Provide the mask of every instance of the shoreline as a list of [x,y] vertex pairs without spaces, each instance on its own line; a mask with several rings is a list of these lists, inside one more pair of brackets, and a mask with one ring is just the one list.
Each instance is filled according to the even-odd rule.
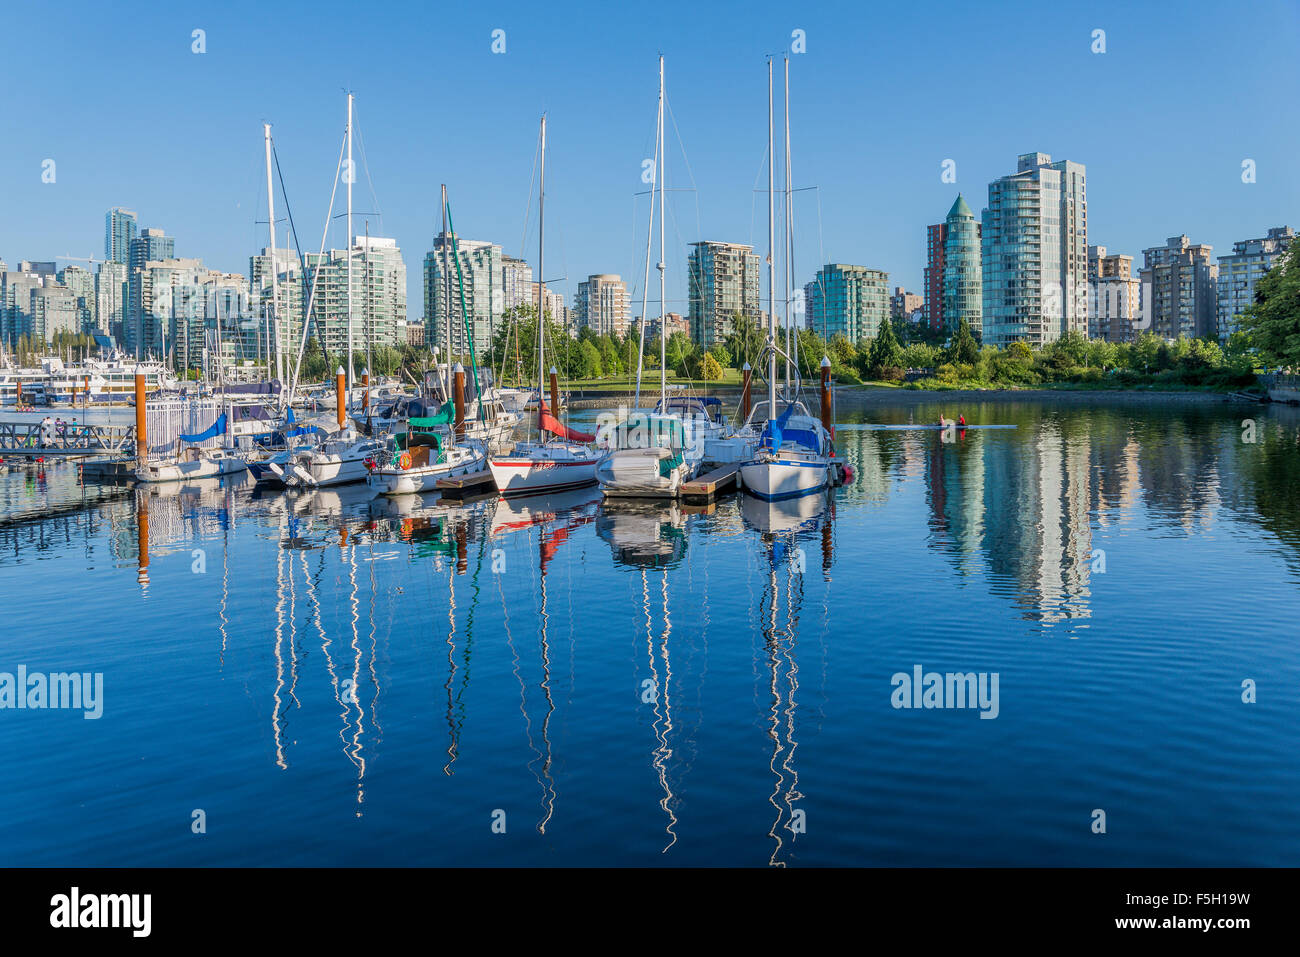
[[[969,389],[929,390],[850,385],[841,385],[836,390],[835,399],[837,411],[910,406],[939,402],[1024,402],[1045,401],[1071,403],[1127,403],[1147,405],[1186,404],[1260,404],[1225,393],[1188,390],[1171,391],[1106,389],[1088,390],[1021,389]],[[601,395],[570,398],[568,405],[574,409],[600,409],[631,400],[633,393],[609,392]],[[739,402],[740,388],[728,388],[699,393],[719,397],[725,402]],[[814,403],[817,399],[816,384],[804,392]],[[643,391],[643,400],[652,404],[657,398],[657,391],[647,397]]]

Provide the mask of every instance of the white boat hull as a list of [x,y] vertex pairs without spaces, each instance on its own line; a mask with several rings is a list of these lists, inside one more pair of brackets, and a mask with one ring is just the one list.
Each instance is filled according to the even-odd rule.
[[656,448],[642,449],[621,449],[609,453],[598,461],[595,474],[605,497],[653,498],[676,498],[688,476],[689,467],[684,461],[665,474],[661,474],[660,464],[664,457],[673,454],[668,450]]
[[764,499],[775,500],[797,497],[819,491],[827,486],[829,479],[829,466],[828,462],[779,456],[771,460],[746,462],[740,466],[739,472],[741,483],[745,491]]
[[380,494],[389,495],[412,494],[436,490],[438,479],[463,476],[483,469],[487,457],[481,451],[468,454],[457,455],[453,461],[406,469],[385,467],[372,470],[366,479],[368,485]]
[[595,473],[597,461],[596,457],[569,460],[559,459],[539,459],[504,456],[494,456],[489,461],[489,466],[498,490],[504,495],[542,494],[579,488],[597,483]]

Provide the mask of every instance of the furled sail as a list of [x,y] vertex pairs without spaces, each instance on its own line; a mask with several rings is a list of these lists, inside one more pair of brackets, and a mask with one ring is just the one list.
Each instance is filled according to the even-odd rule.
[[538,420],[539,430],[543,430],[571,441],[587,443],[596,441],[594,435],[569,428],[551,415],[544,401],[539,406]]
[[222,412],[212,426],[200,433],[192,434],[182,434],[178,437],[183,441],[191,443],[206,441],[226,432],[227,428],[227,415]]

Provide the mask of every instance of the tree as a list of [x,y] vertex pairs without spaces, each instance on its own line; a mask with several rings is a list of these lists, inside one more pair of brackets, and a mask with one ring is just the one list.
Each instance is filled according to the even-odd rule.
[[705,353],[701,369],[701,377],[705,380],[716,380],[720,378],[722,374],[722,366],[712,353]]
[[1029,345],[1021,341],[1014,341],[1007,346],[1006,351],[1006,355],[1011,359],[1026,364],[1032,363],[1034,358],[1032,350]]
[[1255,285],[1255,302],[1241,317],[1241,329],[1247,333],[1250,344],[1267,366],[1294,368],[1300,365],[1300,242],[1293,242],[1288,251]]
[[731,330],[725,339],[728,352],[737,368],[742,368],[747,361],[752,367],[757,365],[765,346],[765,337],[763,331],[759,329],[754,319],[739,312],[735,312],[730,319]]
[[867,357],[867,368],[869,373],[878,377],[884,370],[898,368],[902,363],[902,349],[898,342],[891,322],[886,321],[881,323],[876,336],[872,341]]
[[601,357],[598,349],[591,339],[583,339],[577,343],[577,348],[572,350],[572,358],[569,370],[571,378],[584,380],[598,378],[602,375]]
[[956,335],[949,350],[949,362],[973,365],[979,361],[979,348],[967,320],[963,318],[960,322]]

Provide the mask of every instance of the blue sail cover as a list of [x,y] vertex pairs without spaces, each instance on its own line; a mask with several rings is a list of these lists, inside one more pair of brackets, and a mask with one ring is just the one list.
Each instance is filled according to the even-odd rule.
[[203,432],[195,434],[182,434],[178,437],[183,441],[191,443],[195,443],[207,440],[215,437],[226,432],[227,428],[227,416],[223,412],[217,419],[212,426]]
[[769,419],[764,428],[761,439],[761,447],[772,452],[779,451],[784,435],[784,430],[788,424],[794,408],[791,404],[776,420]]

